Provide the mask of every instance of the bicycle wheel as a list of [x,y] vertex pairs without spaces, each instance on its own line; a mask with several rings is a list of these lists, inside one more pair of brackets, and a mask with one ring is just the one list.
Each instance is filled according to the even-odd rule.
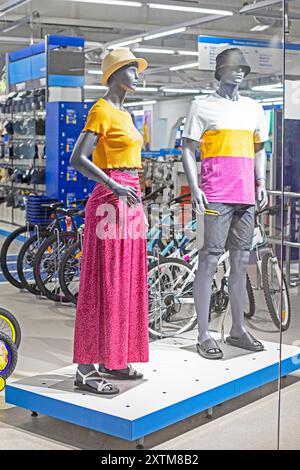
[[40,235],[35,234],[24,243],[21,249],[17,259],[17,270],[19,278],[24,288],[31,293],[35,295],[39,295],[40,291],[37,286],[33,270],[34,259],[37,252],[44,240],[50,235],[50,231],[45,231],[38,234]]
[[21,331],[20,326],[17,320],[12,313],[5,309],[0,307],[0,331],[10,337],[15,344],[18,349],[21,341]]
[[[268,309],[272,320],[278,329],[280,329],[280,324],[283,331],[286,331],[289,327],[291,319],[291,308],[288,288],[285,277],[283,275],[276,256],[274,256],[270,253],[265,253],[262,258],[262,281],[265,298]],[[281,291],[281,274],[283,278],[282,307],[281,315],[280,313]]]
[[58,240],[57,233],[54,232],[42,243],[35,256],[34,263],[34,275],[38,289],[40,290],[41,294],[54,301],[59,302],[69,302],[67,298],[63,295],[59,282],[59,266],[63,256],[66,251],[70,246],[72,244],[77,241],[77,233],[73,232],[60,232]]
[[59,269],[59,283],[62,291],[65,296],[68,300],[76,305],[77,303],[79,288],[81,266],[82,256],[82,244],[80,240],[72,244],[65,252],[62,258]]
[[15,344],[9,336],[1,332],[0,333],[0,377],[5,380],[12,374],[15,368],[17,363],[18,353],[17,348]]
[[1,250],[0,259],[1,269],[4,276],[9,283],[18,288],[22,290],[23,286],[18,276],[16,267],[17,257],[20,249],[29,236],[33,235],[34,231],[34,226],[22,226],[13,232],[6,238],[4,242]]
[[196,314],[194,306],[193,289],[194,274],[190,265],[186,262],[179,259],[165,258],[160,260],[159,265],[155,262],[150,264],[148,270],[149,306],[149,335],[153,338],[160,338],[169,337],[183,333],[193,328],[196,324]]
[[247,279],[246,284],[247,300],[246,301],[247,303],[245,307],[244,314],[245,318],[249,318],[248,319],[252,318],[255,312],[256,307],[255,304],[255,299],[253,290],[250,279],[248,274],[246,275]]

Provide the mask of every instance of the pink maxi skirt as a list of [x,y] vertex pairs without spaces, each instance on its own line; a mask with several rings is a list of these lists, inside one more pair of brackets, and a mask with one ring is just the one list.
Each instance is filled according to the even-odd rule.
[[[107,186],[97,183],[87,203],[86,210],[82,264],[75,326],[73,362],[80,364],[101,364],[110,369],[119,369],[126,368],[128,363],[145,362],[149,361],[147,255],[146,226],[142,204],[134,208],[129,208],[125,202],[117,197]],[[137,189],[139,197],[141,197],[139,177],[131,173],[113,169],[104,171],[113,179],[119,183],[129,185]]]

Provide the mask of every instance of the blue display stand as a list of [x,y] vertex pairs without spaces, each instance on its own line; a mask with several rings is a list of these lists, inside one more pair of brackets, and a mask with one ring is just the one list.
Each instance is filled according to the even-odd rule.
[[46,153],[47,157],[46,174],[46,193],[48,197],[55,198],[68,205],[76,199],[79,200],[88,196],[93,190],[95,183],[75,170],[69,163],[70,158],[76,142],[84,126],[91,103],[71,102],[52,102],[47,104],[46,137]]
[[[174,339],[156,341],[150,345],[150,362],[146,364],[139,364],[135,367],[144,374],[144,379],[137,381],[116,381],[122,393],[112,397],[104,397],[77,390],[73,388],[75,365],[8,384],[6,388],[6,402],[14,405],[88,428],[131,441],[140,439],[145,436],[221,403],[246,393],[278,378],[279,370],[279,345],[275,343],[265,342],[265,351],[257,353],[250,353],[223,344],[224,359],[220,361],[210,361],[202,358],[196,353],[194,331]],[[300,368],[300,348],[283,345],[281,375],[286,375]],[[214,335],[217,340],[219,335]]]

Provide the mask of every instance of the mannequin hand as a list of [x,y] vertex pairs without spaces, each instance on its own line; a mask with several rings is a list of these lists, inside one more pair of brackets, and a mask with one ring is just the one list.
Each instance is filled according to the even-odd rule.
[[260,210],[266,207],[268,200],[267,192],[266,189],[265,184],[265,180],[259,180],[259,183],[257,187],[257,194],[258,206]]
[[114,194],[120,198],[126,199],[127,204],[129,207],[134,205],[138,205],[141,201],[137,194],[137,190],[132,187],[127,185],[122,185],[114,181],[111,181],[110,187],[114,193]]
[[191,191],[191,197],[193,209],[198,211],[202,214],[204,214],[205,208],[205,204],[208,204],[208,202],[204,193],[200,188],[196,188]]

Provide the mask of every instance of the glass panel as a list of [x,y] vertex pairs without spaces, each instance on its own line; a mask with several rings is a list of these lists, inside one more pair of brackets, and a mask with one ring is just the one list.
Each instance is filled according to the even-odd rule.
[[[281,368],[283,377],[280,381],[279,424],[279,449],[300,449],[300,437],[297,431],[300,415],[299,389],[300,345],[299,301],[300,291],[300,232],[299,228],[300,206],[300,153],[299,149],[300,137],[300,6],[299,0],[285,2],[285,52],[284,56],[285,76],[285,92],[283,151],[278,152],[277,159],[277,167],[280,174],[277,187],[284,191],[284,202],[282,224],[283,242],[282,257],[285,269],[285,279],[283,283],[282,301],[289,306],[290,315],[288,317],[284,304],[282,308],[283,325],[281,333]],[[290,363],[286,360],[286,352],[289,347],[294,348],[294,356]],[[282,139],[282,125],[280,133]]]

